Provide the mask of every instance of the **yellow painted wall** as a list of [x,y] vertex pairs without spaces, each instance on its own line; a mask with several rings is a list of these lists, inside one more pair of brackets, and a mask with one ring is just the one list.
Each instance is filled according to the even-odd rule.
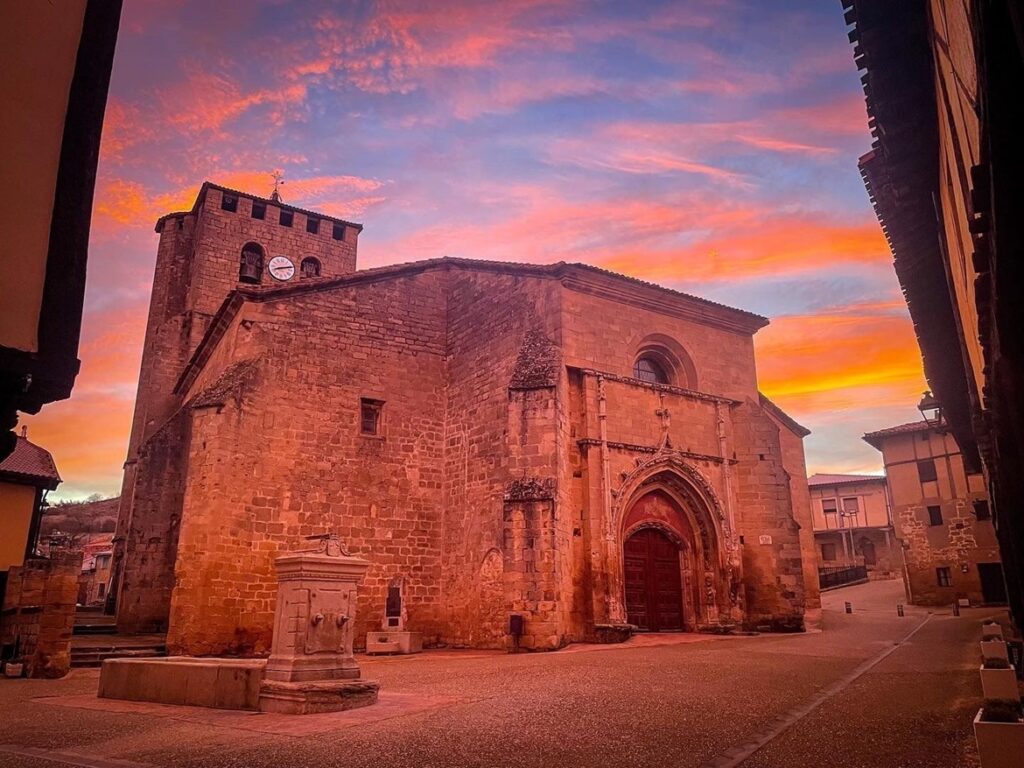
[[36,489],[31,486],[4,482],[0,482],[0,571],[5,571],[11,567],[22,564],[35,501]]

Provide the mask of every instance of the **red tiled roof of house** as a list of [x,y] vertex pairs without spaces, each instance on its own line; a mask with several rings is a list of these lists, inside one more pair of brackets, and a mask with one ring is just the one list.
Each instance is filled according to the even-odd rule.
[[15,447],[11,454],[0,462],[0,479],[53,490],[62,481],[50,452],[18,435]]
[[807,479],[809,487],[831,486],[865,482],[877,482],[886,483],[886,477],[882,475],[840,474],[816,473]]
[[902,434],[907,434],[930,430],[934,428],[922,419],[917,421],[911,422],[867,433],[861,438],[880,451],[882,438]]

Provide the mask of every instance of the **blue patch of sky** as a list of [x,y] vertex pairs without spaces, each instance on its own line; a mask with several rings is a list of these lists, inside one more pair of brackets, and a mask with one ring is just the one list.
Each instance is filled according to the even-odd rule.
[[834,270],[826,274],[816,272],[801,276],[761,276],[732,281],[694,282],[683,280],[665,282],[668,286],[718,302],[771,317],[782,315],[825,312],[867,300],[899,302],[902,297],[892,269],[882,265],[876,269],[861,267]]

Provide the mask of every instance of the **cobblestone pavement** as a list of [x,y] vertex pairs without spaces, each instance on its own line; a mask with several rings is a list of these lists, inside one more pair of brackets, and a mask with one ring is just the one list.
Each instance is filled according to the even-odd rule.
[[[822,632],[723,639],[678,635],[640,638],[625,646],[578,647],[557,653],[510,655],[482,652],[429,652],[418,656],[363,660],[364,676],[382,683],[381,704],[363,710],[298,718],[95,700],[98,672],[83,669],[60,681],[0,681],[0,766],[52,767],[61,764],[99,768],[151,766],[333,766],[387,768],[391,766],[701,766],[873,768],[977,765],[970,722],[980,699],[977,644],[981,618],[1006,613],[981,609],[964,610],[962,617],[908,607],[904,619],[895,614],[903,589],[898,581],[852,587],[826,594]],[[853,614],[842,611],[845,600],[853,603]]]

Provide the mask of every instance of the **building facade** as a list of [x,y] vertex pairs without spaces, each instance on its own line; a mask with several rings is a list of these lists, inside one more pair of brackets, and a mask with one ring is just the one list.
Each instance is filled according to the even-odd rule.
[[28,676],[57,677],[67,673],[70,663],[70,641],[74,619],[75,597],[81,554],[64,551],[41,552],[39,537],[46,495],[57,487],[61,480],[51,454],[28,440],[24,427],[12,451],[0,463],[0,605],[0,662],[11,660],[25,661]]
[[75,548],[82,551],[82,563],[78,586],[78,605],[92,607],[104,605],[111,575],[113,533],[91,533],[80,535],[75,542]]
[[885,476],[830,474],[815,474],[808,479],[815,543],[820,567],[864,566],[870,579],[892,579],[901,577],[903,569],[902,553],[894,531]]
[[811,530],[800,427],[757,391],[752,336],[767,321],[761,317],[591,267],[570,264],[534,265],[443,259],[356,271],[358,225],[206,183],[191,211],[162,217],[156,274],[115,547],[118,627],[123,632],[166,631],[171,652],[259,654],[269,650],[275,595],[273,557],[331,532],[372,564],[361,589],[357,638],[382,625],[388,593],[400,595],[406,628],[421,632],[427,645],[507,647],[510,614],[525,617],[521,647],[546,650],[632,625],[649,630],[802,629],[806,608],[818,606]]
[[24,430],[16,439],[14,451],[0,462],[0,530],[3,534],[0,538],[0,597],[2,597],[2,583],[8,570],[12,567],[21,566],[26,558],[31,557],[37,543],[46,495],[60,484],[61,479],[50,453],[43,448],[29,441]]
[[947,605],[966,598],[973,604],[1001,604],[1007,602],[1000,557],[984,478],[980,472],[969,472],[955,439],[949,430],[920,421],[868,433],[863,439],[882,453],[896,534],[903,549],[908,600],[915,605]]
[[984,471],[993,503],[993,517],[1004,565],[1010,608],[1018,629],[1024,627],[1024,518],[1019,501],[1024,495],[1024,412],[1019,403],[1024,384],[1024,304],[1019,298],[1024,276],[1024,224],[1020,215],[1023,198],[1020,179],[1024,178],[1024,104],[1019,95],[1024,77],[1024,10],[1019,0],[912,0],[896,3],[885,0],[843,0],[857,67],[861,68],[873,145],[860,161],[861,173],[889,244],[921,349],[926,376],[970,468]]

